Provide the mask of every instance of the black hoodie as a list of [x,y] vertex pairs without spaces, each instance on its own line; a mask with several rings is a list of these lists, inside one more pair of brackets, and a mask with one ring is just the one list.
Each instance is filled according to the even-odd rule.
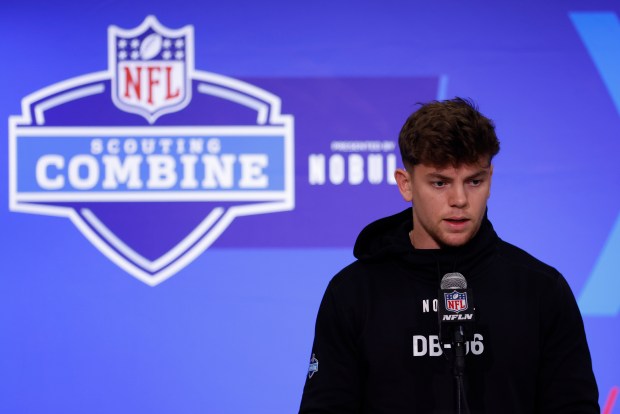
[[598,393],[580,313],[568,284],[559,272],[499,238],[486,216],[477,235],[467,244],[459,248],[419,250],[412,248],[408,234],[412,227],[412,209],[371,223],[359,235],[354,250],[357,260],[337,274],[329,283],[318,312],[310,369],[305,384],[300,410],[302,414],[319,413],[456,413],[456,399],[450,359],[451,351],[440,344],[438,336],[437,298],[440,280],[445,273],[457,271],[464,274],[475,298],[476,322],[465,359],[465,388],[470,412],[499,414],[554,413],[599,414]]

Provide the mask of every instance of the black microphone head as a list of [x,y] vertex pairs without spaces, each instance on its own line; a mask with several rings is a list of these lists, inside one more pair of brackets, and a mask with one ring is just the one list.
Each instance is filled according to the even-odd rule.
[[441,290],[452,289],[467,289],[467,282],[465,278],[462,274],[457,272],[452,273],[448,273],[444,275],[441,281],[440,286]]

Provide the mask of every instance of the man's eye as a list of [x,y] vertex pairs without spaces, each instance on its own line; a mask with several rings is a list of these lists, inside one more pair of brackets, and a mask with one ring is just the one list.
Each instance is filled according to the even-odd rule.
[[480,179],[475,179],[471,180],[471,185],[475,186],[479,186],[482,182],[482,180]]
[[431,184],[435,187],[440,188],[445,186],[445,182],[443,181],[435,181]]

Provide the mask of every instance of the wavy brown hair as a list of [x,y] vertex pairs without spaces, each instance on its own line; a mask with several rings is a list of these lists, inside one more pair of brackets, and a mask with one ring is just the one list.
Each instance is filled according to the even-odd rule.
[[500,149],[500,144],[495,132],[494,122],[481,114],[473,101],[457,97],[453,99],[442,101],[435,101],[424,104],[407,119],[399,135],[399,145],[402,159],[405,167],[409,168],[417,164],[427,164],[441,167],[450,165],[455,166],[463,164],[476,164],[484,157],[488,157],[489,164]]

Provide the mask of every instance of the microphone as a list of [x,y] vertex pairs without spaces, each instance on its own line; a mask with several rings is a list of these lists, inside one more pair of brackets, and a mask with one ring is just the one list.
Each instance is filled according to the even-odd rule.
[[441,343],[450,343],[454,350],[454,375],[458,377],[462,377],[464,370],[465,342],[472,337],[472,325],[475,320],[473,298],[471,290],[467,289],[467,282],[465,278],[461,273],[455,272],[444,275],[440,283],[438,312],[440,332],[440,339]]

